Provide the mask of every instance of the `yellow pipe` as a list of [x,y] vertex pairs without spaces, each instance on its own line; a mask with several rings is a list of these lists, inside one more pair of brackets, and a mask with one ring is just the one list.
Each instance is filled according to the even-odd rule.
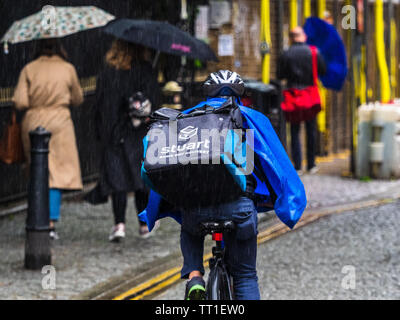
[[376,50],[377,58],[380,75],[381,102],[386,102],[390,101],[391,97],[390,81],[389,76],[388,68],[385,55],[384,29],[384,23],[383,0],[376,0],[375,7],[375,26],[376,34],[375,32]]
[[397,60],[396,53],[397,33],[397,29],[395,19],[392,19],[391,22],[390,26],[391,30],[391,41],[390,48],[391,62],[390,60],[391,68],[391,76],[392,98],[393,100],[396,96],[397,80]]
[[361,104],[365,104],[367,100],[366,83],[366,76],[365,72],[366,60],[366,49],[365,45],[362,45],[361,50],[361,60],[360,71],[359,90],[359,96],[360,102]]
[[318,0],[318,17],[321,19],[325,18],[324,17],[324,13],[326,10],[326,0]]
[[266,54],[263,59],[262,68],[262,82],[266,84],[269,84],[270,80],[270,55],[268,54]]
[[[324,133],[327,131],[326,120],[326,91],[322,84],[319,81],[319,89],[321,100],[321,112],[318,113],[317,120],[319,131]],[[326,8],[326,4],[325,0],[318,0],[318,17],[321,19],[325,18],[324,17],[324,13]]]
[[[362,88],[361,82],[362,74],[361,76],[362,71],[360,66],[360,70],[358,67],[358,62],[356,57],[353,57],[352,60],[354,80],[354,85],[355,99],[359,98],[361,102],[363,95],[361,91],[361,86]],[[358,122],[357,114],[356,111],[353,115],[352,120],[352,127],[353,135],[352,133],[353,141],[353,147],[356,151],[358,144],[358,126],[357,122]]]
[[318,127],[320,132],[326,132],[326,91],[321,83],[319,81],[319,86],[318,84],[321,101],[321,112],[318,113],[317,117]]
[[290,29],[292,29],[298,26],[298,5],[297,0],[290,0]]
[[360,98],[360,80],[361,76],[358,64],[357,57],[353,57],[352,65],[354,77],[354,88],[355,96],[356,98]]
[[[266,42],[270,49],[271,45],[270,24],[270,4],[269,0],[261,0],[261,20],[260,37],[261,42]],[[266,84],[270,82],[270,52],[264,55],[262,63],[262,82]]]
[[303,11],[304,19],[306,20],[307,18],[311,17],[311,0],[304,0],[303,7]]

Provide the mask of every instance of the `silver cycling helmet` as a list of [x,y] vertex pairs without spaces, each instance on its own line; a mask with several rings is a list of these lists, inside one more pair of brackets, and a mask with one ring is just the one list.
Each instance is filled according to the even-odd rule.
[[239,96],[243,95],[245,89],[243,80],[238,73],[227,70],[220,70],[217,72],[211,73],[206,80],[203,85],[203,91],[205,95],[210,97],[223,96]]

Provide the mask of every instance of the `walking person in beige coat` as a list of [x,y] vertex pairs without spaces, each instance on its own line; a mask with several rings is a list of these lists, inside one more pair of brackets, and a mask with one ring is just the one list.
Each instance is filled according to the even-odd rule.
[[14,95],[13,100],[17,109],[26,110],[22,123],[22,137],[25,154],[29,163],[30,148],[29,131],[33,130],[40,126],[52,133],[49,145],[49,178],[50,236],[54,239],[58,238],[55,228],[55,223],[59,220],[62,190],[77,190],[82,189],[81,172],[73,123],[71,117],[69,107],[80,105],[83,101],[83,93],[74,66],[68,62],[65,51],[57,39],[38,40],[38,48],[34,61],[30,62],[22,69]]

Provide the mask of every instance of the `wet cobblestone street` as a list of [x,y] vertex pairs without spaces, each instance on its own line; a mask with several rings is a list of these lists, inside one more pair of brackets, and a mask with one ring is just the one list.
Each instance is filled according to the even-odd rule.
[[[141,239],[138,234],[138,224],[131,197],[128,204],[127,237],[122,244],[108,243],[108,235],[113,222],[110,203],[104,205],[94,206],[79,202],[64,202],[61,211],[61,219],[58,228],[61,239],[52,243],[53,263],[57,272],[57,290],[43,290],[41,284],[44,275],[39,271],[28,271],[23,268],[25,236],[25,214],[19,214],[2,218],[0,222],[0,255],[2,259],[0,266],[0,299],[70,299],[95,286],[126,273],[134,273],[144,266],[153,264],[171,254],[179,254],[179,226],[173,219],[162,219],[160,227],[154,236],[147,239]],[[400,181],[377,181],[365,182],[327,175],[303,175],[302,179],[306,189],[309,208],[319,208],[371,198],[400,189]],[[324,227],[318,233],[310,232],[302,241],[315,239],[314,244],[327,241],[321,233],[330,231]],[[274,291],[267,288],[264,294],[265,298],[274,299]],[[266,273],[273,278],[275,273],[270,273],[271,265],[266,269],[260,268],[260,274]],[[300,232],[293,232],[288,238],[297,237]],[[267,246],[279,245],[280,238]],[[319,223],[309,227],[319,230]],[[284,260],[294,268],[297,264]],[[339,255],[342,253],[332,251],[331,255]],[[268,255],[268,251],[264,255],[261,250],[259,256]],[[290,255],[281,253],[282,258]],[[276,263],[275,268],[279,267],[282,263]],[[370,221],[372,229],[375,221]],[[288,288],[287,299],[291,292]],[[344,245],[349,242],[338,242]],[[295,256],[301,255],[300,250]],[[337,226],[338,232],[342,228]],[[339,269],[337,276],[341,276]],[[337,234],[336,239],[341,240]],[[280,289],[278,283],[276,289]]]

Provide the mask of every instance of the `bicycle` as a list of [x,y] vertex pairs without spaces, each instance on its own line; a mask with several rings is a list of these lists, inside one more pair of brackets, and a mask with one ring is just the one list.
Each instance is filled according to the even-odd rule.
[[234,230],[236,226],[233,221],[228,220],[219,222],[215,221],[204,222],[200,224],[201,229],[204,235],[210,234],[215,242],[215,245],[212,249],[212,258],[209,259],[209,268],[210,270],[206,286],[206,298],[209,300],[234,300],[234,295],[231,277],[229,273],[224,259],[225,251],[223,244],[223,232],[230,232]]

